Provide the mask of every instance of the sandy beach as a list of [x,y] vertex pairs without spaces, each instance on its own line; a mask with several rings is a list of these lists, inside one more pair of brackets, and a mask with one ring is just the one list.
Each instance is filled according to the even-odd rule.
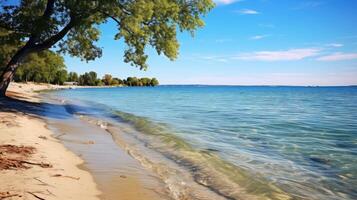
[[[114,200],[118,199],[129,200],[196,199],[225,199],[225,195],[213,190],[207,189],[198,177],[205,177],[204,173],[193,175],[184,168],[161,154],[146,147],[134,132],[126,134],[127,125],[115,126],[113,121],[109,123],[98,118],[89,118],[75,112],[71,112],[72,106],[95,111],[95,107],[87,107],[83,105],[73,105],[65,100],[54,97],[49,93],[40,94],[39,91],[63,89],[71,87],[30,83],[24,84],[12,83],[7,93],[9,98],[3,99],[0,103],[1,126],[0,132],[3,136],[0,140],[1,159],[0,168],[0,179],[1,197],[12,199],[97,199]],[[234,198],[253,199],[260,199],[241,191],[241,193],[233,194]],[[232,191],[238,189],[232,187]]]
[[40,101],[35,92],[40,90],[60,88],[56,86],[12,83],[9,88],[8,96],[17,100],[2,99],[0,103],[0,153],[0,199],[99,199],[100,192],[97,187],[90,173],[82,169],[83,160],[65,148],[60,142],[52,136],[52,132],[46,128],[45,122],[38,116],[28,113],[20,108],[15,109],[9,104],[16,104],[16,100],[25,101],[29,104],[35,104]]
[[[155,178],[153,174],[148,172],[135,160],[113,142],[111,136],[103,129],[94,124],[87,123],[80,119],[72,118],[66,121],[61,118],[50,119],[37,110],[40,108],[50,112],[52,105],[43,101],[38,92],[48,90],[67,89],[73,86],[61,86],[45,84],[23,83],[11,83],[7,93],[9,98],[1,99],[0,104],[0,137],[0,199],[120,199],[136,200],[143,199],[169,199],[162,182]],[[44,104],[51,105],[47,108]]]

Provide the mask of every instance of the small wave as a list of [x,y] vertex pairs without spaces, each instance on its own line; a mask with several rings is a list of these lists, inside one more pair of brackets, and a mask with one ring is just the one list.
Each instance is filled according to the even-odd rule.
[[[135,135],[142,141],[146,143],[148,147],[160,153],[170,160],[183,167],[191,174],[196,183],[209,189],[219,195],[227,199],[293,199],[290,195],[283,191],[272,183],[268,181],[258,174],[252,174],[241,168],[220,158],[214,151],[202,150],[195,149],[187,142],[171,133],[169,129],[164,125],[151,122],[150,120],[144,117],[139,117],[125,112],[115,111],[114,114],[119,117],[120,120],[131,125],[136,131],[137,129],[139,135]],[[138,159],[139,156],[133,156]]]

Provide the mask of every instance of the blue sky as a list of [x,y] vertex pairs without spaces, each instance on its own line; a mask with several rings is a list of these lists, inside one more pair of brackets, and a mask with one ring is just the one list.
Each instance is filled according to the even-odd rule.
[[142,71],[123,62],[123,51],[125,47],[122,41],[113,41],[116,28],[114,23],[110,22],[101,26],[102,36],[98,46],[103,47],[103,56],[97,60],[87,63],[65,55],[66,64],[69,71],[75,71],[81,73],[92,70],[96,71],[100,76],[109,73],[122,78],[130,76],[147,77],[157,77],[161,84],[203,84],[228,85],[357,85],[357,1],[352,0],[216,0],[217,6],[204,18],[206,25],[203,29],[198,30],[193,38],[187,32],[178,35],[181,46],[179,58],[173,62],[162,56],[158,56],[152,49],[148,49],[149,57],[149,67],[148,71]]

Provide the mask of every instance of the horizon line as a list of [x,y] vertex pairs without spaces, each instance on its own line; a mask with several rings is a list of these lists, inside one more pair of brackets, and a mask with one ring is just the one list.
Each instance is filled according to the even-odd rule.
[[248,85],[230,84],[160,84],[157,86],[233,86],[250,87],[357,87],[357,83],[356,85]]

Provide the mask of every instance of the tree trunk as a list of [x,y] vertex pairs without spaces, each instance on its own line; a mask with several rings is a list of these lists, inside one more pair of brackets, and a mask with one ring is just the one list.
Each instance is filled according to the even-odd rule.
[[26,45],[18,51],[11,59],[2,73],[0,77],[0,97],[5,97],[6,95],[6,91],[16,72],[16,70],[20,61],[27,55],[30,53],[30,48]]
[[6,96],[6,91],[9,85],[12,80],[15,73],[16,72],[17,64],[11,64],[9,63],[3,72],[1,76],[0,89],[0,97],[2,97]]

